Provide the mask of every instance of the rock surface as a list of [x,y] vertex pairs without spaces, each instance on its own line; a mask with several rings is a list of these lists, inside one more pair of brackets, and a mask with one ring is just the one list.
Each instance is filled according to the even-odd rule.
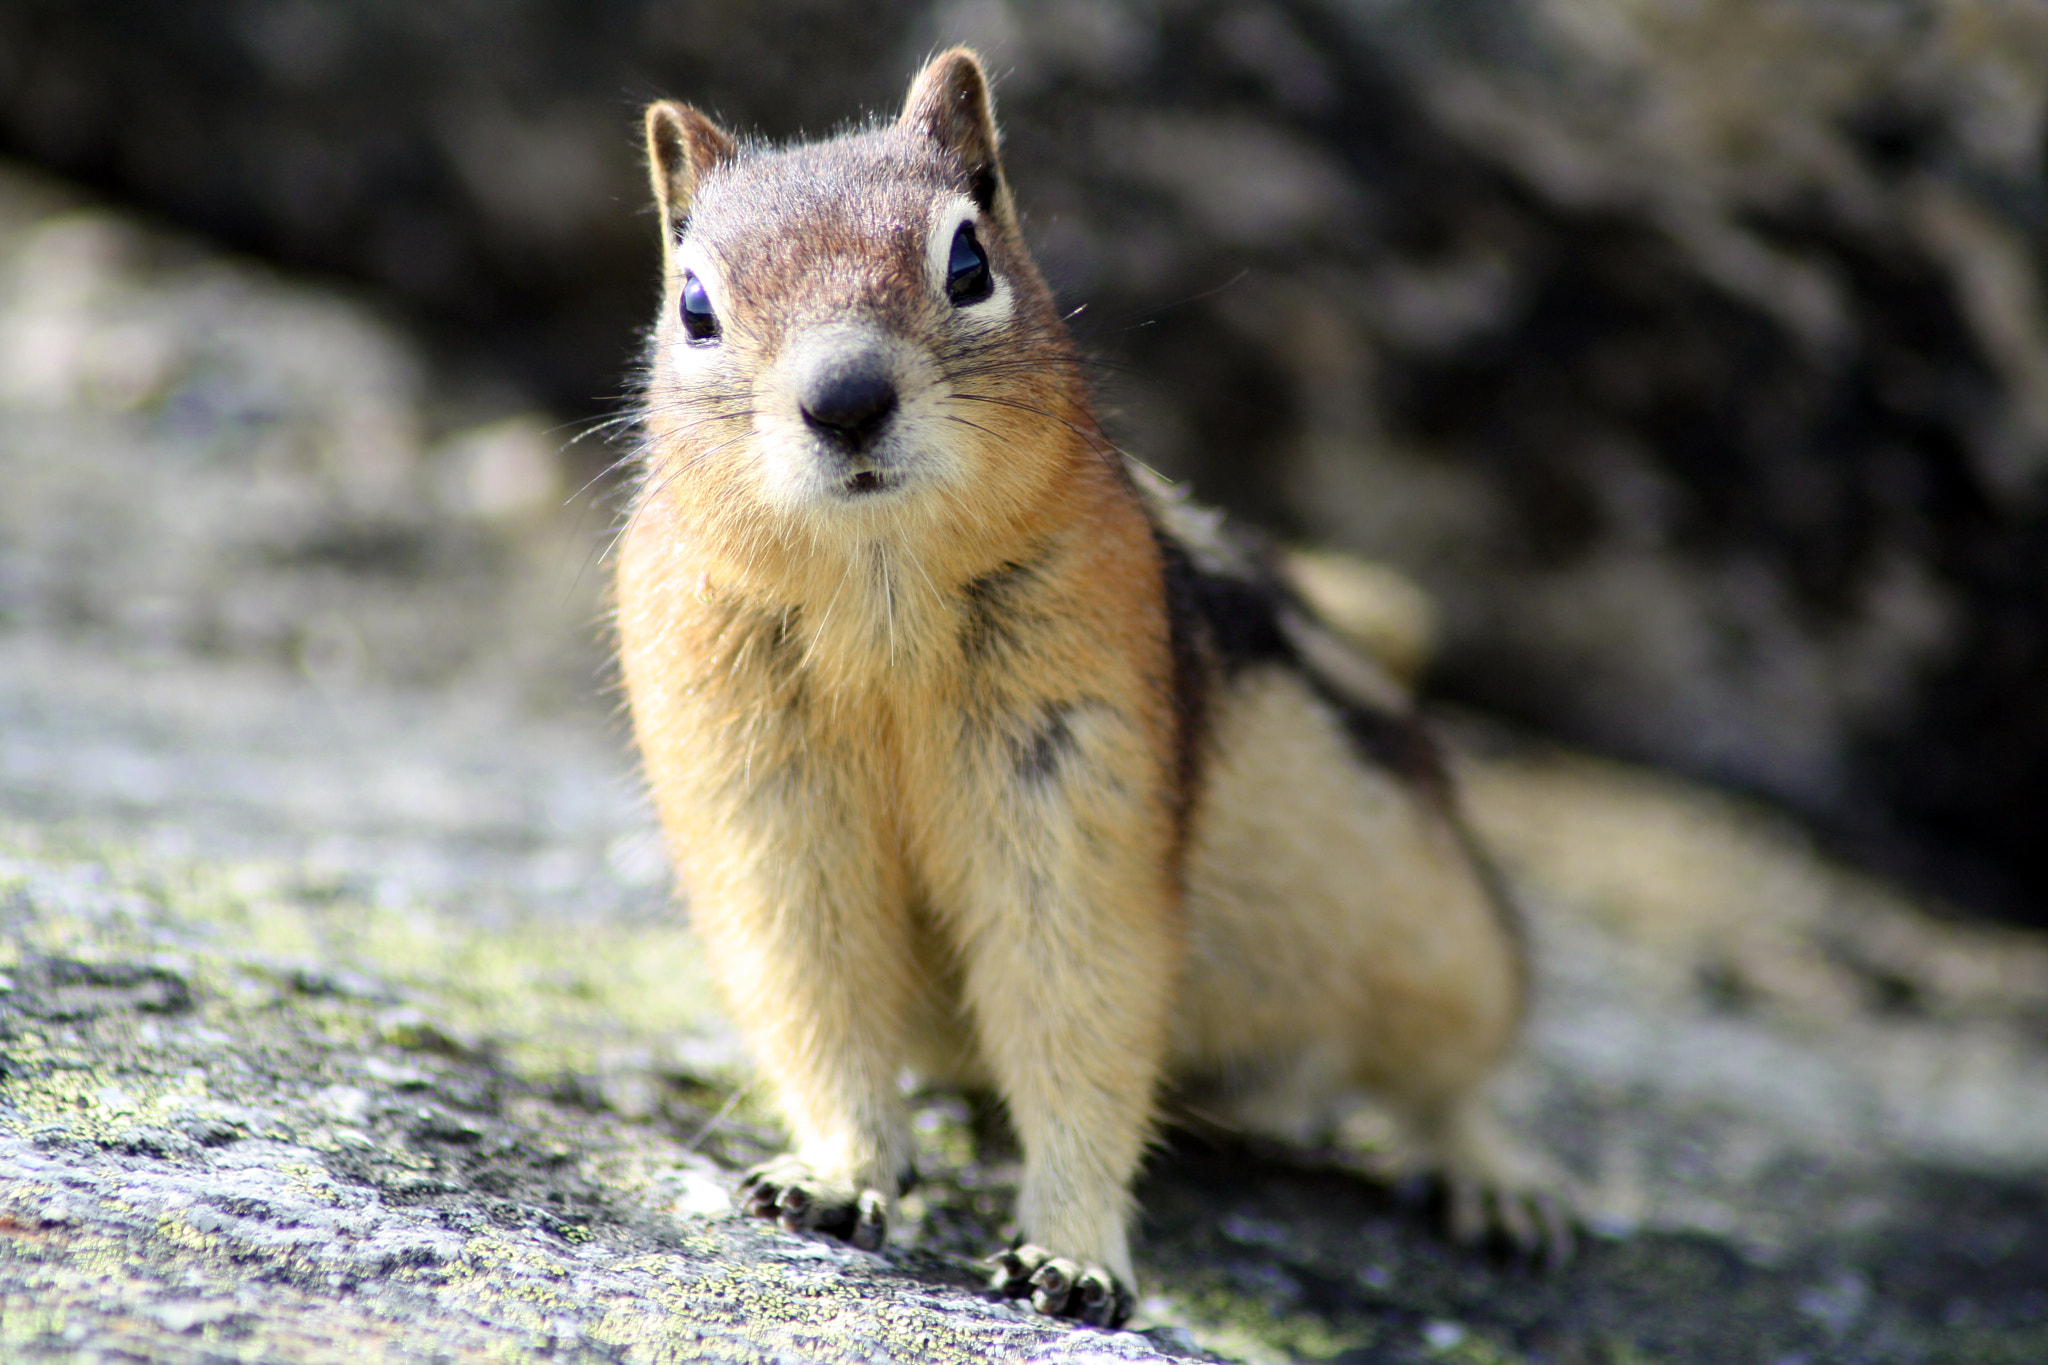
[[[1550,1277],[1446,1245],[1426,1199],[1358,1178],[1369,1123],[1343,1153],[1244,1152],[1177,1138],[1156,1157],[1140,1192],[1141,1333],[1070,1331],[982,1298],[971,1259],[999,1243],[1017,1172],[1003,1136],[951,1094],[916,1098],[923,1185],[885,1257],[771,1232],[727,1211],[735,1172],[776,1143],[667,895],[658,843],[602,688],[591,572],[606,514],[556,508],[517,412],[427,401],[441,386],[406,340],[347,300],[170,243],[47,183],[0,173],[0,337],[22,346],[0,378],[0,926],[0,1358],[29,1361],[560,1360],[1338,1359],[1361,1362],[2038,1361],[2048,1352],[2048,946],[2038,935],[1945,923],[1884,882],[1833,863],[1777,818],[1665,777],[1544,747],[1474,717],[1451,720],[1474,813],[1529,904],[1543,990],[1527,1056],[1504,1081],[1503,1104],[1584,1186],[1593,1230],[1573,1267]],[[387,556],[305,551],[362,537],[412,537],[402,573]]]
[[582,406],[616,392],[652,294],[653,240],[632,133],[640,99],[680,94],[776,138],[828,129],[861,109],[890,109],[914,65],[939,42],[974,41],[999,69],[1012,168],[1049,274],[1083,313],[1126,442],[1159,467],[1264,522],[1400,564],[1444,606],[1446,692],[1580,741],[1728,781],[1804,812],[1861,852],[2024,920],[2047,916],[2048,564],[2048,11],[2030,0],[1088,0],[715,5],[652,0],[415,6],[336,0],[197,0],[177,5],[16,0],[0,9],[0,141],[246,248],[377,283],[451,340]]

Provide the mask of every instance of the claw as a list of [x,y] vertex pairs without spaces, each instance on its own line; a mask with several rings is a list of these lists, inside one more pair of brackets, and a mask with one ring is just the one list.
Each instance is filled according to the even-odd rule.
[[748,1171],[740,1184],[740,1205],[748,1215],[772,1221],[788,1232],[821,1232],[841,1238],[864,1250],[879,1250],[887,1239],[888,1196],[875,1189],[860,1190],[819,1176],[795,1156],[785,1156]]
[[991,1290],[1007,1297],[1022,1297],[1029,1289],[1029,1273],[1023,1259],[1013,1249],[999,1252],[987,1258],[986,1264],[992,1269],[989,1286]]
[[1478,1244],[1488,1232],[1484,1196],[1478,1183],[1469,1179],[1451,1177],[1446,1179],[1447,1211],[1448,1230],[1453,1241],[1462,1246],[1470,1247]]
[[1521,1255],[1532,1255],[1540,1249],[1541,1239],[1531,1215],[1528,1203],[1519,1191],[1497,1189],[1493,1192],[1494,1222]]
[[1084,1266],[1070,1259],[1056,1257],[1046,1249],[1026,1244],[1002,1251],[988,1257],[991,1290],[1010,1298],[1029,1298],[1035,1310],[1048,1316],[1069,1318],[1087,1325],[1109,1328],[1120,1327],[1128,1317],[1133,1303],[1127,1289],[1110,1273],[1096,1266]]
[[1032,1302],[1034,1309],[1049,1316],[1061,1316],[1065,1314],[1077,1267],[1070,1262],[1055,1259],[1047,1261],[1032,1278],[1031,1283],[1033,1287]]
[[1542,1257],[1545,1269],[1553,1272],[1562,1269],[1573,1257],[1576,1247],[1577,1220],[1566,1201],[1552,1194],[1545,1193],[1537,1197],[1535,1203],[1541,1231]]
[[792,1186],[784,1188],[774,1200],[771,1209],[771,1215],[785,1231],[800,1232],[807,1230],[805,1215],[810,1205],[810,1198],[802,1189]]
[[887,1203],[879,1193],[871,1190],[863,1193],[857,1202],[855,1222],[848,1239],[856,1248],[875,1252],[883,1246],[887,1235]]
[[1536,1261],[1546,1270],[1555,1271],[1570,1261],[1574,1250],[1576,1222],[1567,1199],[1545,1189],[1492,1185],[1472,1177],[1445,1176],[1442,1182],[1446,1199],[1446,1226],[1454,1243],[1475,1248],[1493,1240],[1505,1245],[1516,1257]]
[[1095,1274],[1084,1276],[1079,1288],[1081,1302],[1075,1316],[1081,1321],[1090,1325],[1109,1328],[1120,1326],[1129,1314],[1129,1305],[1124,1294],[1116,1284]]

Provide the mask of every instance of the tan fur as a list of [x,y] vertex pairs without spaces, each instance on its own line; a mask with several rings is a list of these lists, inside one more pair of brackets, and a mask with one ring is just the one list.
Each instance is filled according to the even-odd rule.
[[1334,551],[1295,549],[1286,554],[1286,573],[1315,610],[1350,646],[1382,664],[1400,684],[1411,690],[1419,684],[1435,652],[1439,630],[1433,605],[1420,588],[1396,571]]
[[[1519,991],[1513,949],[1451,830],[1402,781],[1349,760],[1345,740],[1325,706],[1292,674],[1273,668],[1248,677],[1223,703],[1188,861],[1190,960],[1176,1029],[1176,1063],[1194,1072],[1287,1053],[1329,1037],[1348,1042],[1350,1079],[1400,1095],[1467,1090],[1497,1062],[1517,1024]],[[1344,850],[1342,877],[1332,876],[1331,849]]]
[[[1012,1286],[1047,1310],[1113,1323],[1128,1309],[1128,1193],[1162,1087],[1173,1074],[1225,1077],[1248,1115],[1294,1080],[1296,1111],[1367,1084],[1401,1104],[1448,1164],[1490,1161],[1477,1087],[1511,1042],[1521,1009],[1517,947],[1440,796],[1359,760],[1326,700],[1373,688],[1371,666],[1348,655],[1318,692],[1287,667],[1224,673],[1213,648],[1199,659],[1169,607],[1167,554],[1194,513],[1139,485],[1100,435],[1066,337],[1018,233],[979,63],[958,50],[934,59],[895,126],[788,153],[742,149],[694,109],[659,103],[648,114],[650,161],[664,224],[667,288],[647,389],[645,481],[620,546],[616,586],[620,656],[640,749],[689,904],[716,973],[790,1126],[795,1152],[751,1177],[750,1207],[786,1223],[876,1241],[912,1151],[897,1078],[904,1065],[999,1092],[1026,1151]],[[871,445],[817,419],[845,367],[886,374],[893,396]],[[955,222],[971,223],[993,272],[987,302],[954,302],[946,273]],[[716,304],[717,335],[692,339],[677,318],[686,276]],[[1305,668],[1335,639],[1298,612],[1285,627]]]

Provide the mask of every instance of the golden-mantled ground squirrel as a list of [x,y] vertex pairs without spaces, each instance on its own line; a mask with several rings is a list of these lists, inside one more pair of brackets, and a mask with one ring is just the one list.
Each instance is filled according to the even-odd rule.
[[1130,1311],[1130,1184],[1163,1103],[1179,1095],[1230,1126],[1303,1138],[1363,1089],[1398,1113],[1447,1182],[1454,1231],[1543,1239],[1558,1207],[1497,1130],[1480,1090],[1518,1033],[1526,982],[1517,928],[1461,824],[1440,764],[1400,685],[1320,624],[1259,543],[1129,464],[1102,435],[1074,347],[1022,240],[981,65],[961,49],[928,64],[895,123],[788,150],[739,143],[694,108],[657,102],[645,120],[665,253],[665,301],[646,379],[644,472],[619,553],[615,599],[624,681],[647,773],[706,953],[792,1132],[796,1150],[749,1173],[743,1199],[754,1214],[877,1247],[913,1156],[901,1074],[990,1088],[1002,1099],[1025,1152],[1016,1245],[994,1258],[996,1285],[1052,1314],[1117,1325]]

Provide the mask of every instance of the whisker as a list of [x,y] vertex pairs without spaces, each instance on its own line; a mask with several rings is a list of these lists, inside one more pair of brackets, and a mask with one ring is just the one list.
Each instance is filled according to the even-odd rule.
[[1075,336],[1099,336],[1110,330],[1123,331],[1140,326],[1148,326],[1164,313],[1211,298],[1232,288],[1243,281],[1252,271],[1247,265],[1229,279],[1209,288],[1153,308],[1135,310],[1103,321],[1101,326],[1088,329],[1085,333],[1077,331]]
[[1001,441],[1001,437],[991,429],[958,415],[949,413],[944,415],[947,420],[967,426],[988,436],[993,440]]
[[[691,457],[671,467],[663,468],[661,480],[639,490],[626,516],[600,552],[588,557],[571,588],[572,593],[592,563],[603,563],[609,561],[620,543],[644,508],[677,480],[703,460],[744,439],[747,433],[741,432],[706,449],[693,453]],[[629,457],[638,461],[650,453],[653,442],[647,441],[636,447]]]
[[990,395],[959,392],[951,392],[947,398],[980,402],[1016,409],[1060,423],[1087,441],[1091,446],[1109,447],[1108,439],[1098,430],[1090,430],[1061,415],[1022,401]]

